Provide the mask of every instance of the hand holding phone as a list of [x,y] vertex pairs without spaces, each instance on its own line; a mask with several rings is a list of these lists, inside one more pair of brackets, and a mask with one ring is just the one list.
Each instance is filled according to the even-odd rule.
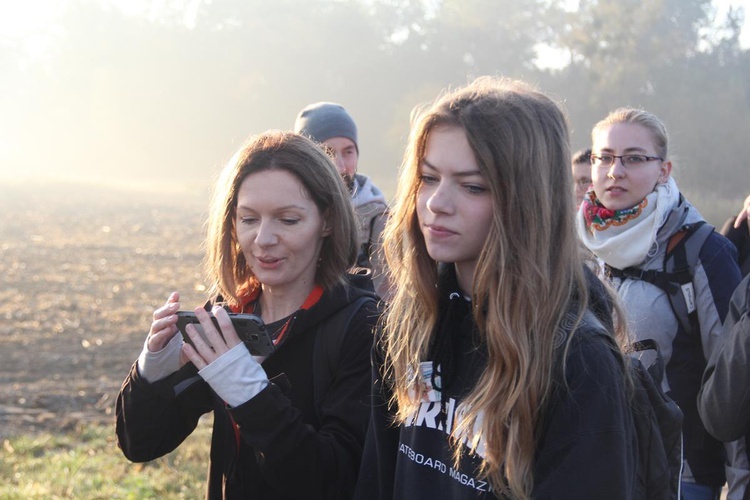
[[[228,313],[230,318],[238,336],[243,342],[252,355],[259,356],[268,356],[274,351],[275,347],[266,330],[263,320],[258,316],[253,314],[233,313]],[[211,345],[207,338],[202,326],[193,311],[177,311],[177,326],[181,333],[185,342],[195,347],[186,330],[187,324],[193,324],[207,345]],[[216,319],[212,313],[208,312],[217,331],[221,334],[221,330]]]

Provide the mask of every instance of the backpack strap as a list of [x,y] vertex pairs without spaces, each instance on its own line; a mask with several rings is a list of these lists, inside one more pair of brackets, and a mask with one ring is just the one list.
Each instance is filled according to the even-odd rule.
[[[637,475],[638,481],[644,491],[648,494],[648,498],[661,498],[678,499],[682,497],[680,493],[683,459],[682,431],[684,420],[683,412],[673,399],[662,391],[661,385],[654,377],[653,364],[647,369],[637,357],[629,357],[630,376],[633,384],[631,403],[631,411],[638,445],[637,450],[638,456]],[[656,349],[657,359],[661,359],[657,344],[653,342],[651,346],[644,345],[642,350]]]
[[382,215],[378,215],[371,218],[369,222],[369,226],[367,242],[363,244],[364,248],[363,251],[367,256],[369,261],[370,257],[371,259],[372,248],[374,244],[373,239],[373,235],[376,219]]
[[663,270],[646,270],[635,267],[630,267],[622,270],[606,265],[607,272],[612,277],[623,279],[632,279],[646,281],[658,287],[666,292],[675,316],[682,327],[689,335],[698,335],[700,331],[693,278],[693,271],[698,261],[700,251],[706,240],[715,229],[703,220],[694,224],[686,225],[670,237],[665,255]]
[[680,290],[677,284],[685,277],[672,273],[668,273],[661,270],[646,270],[635,267],[631,267],[624,269],[617,269],[605,264],[609,276],[621,279],[628,279],[645,281],[654,285],[663,290],[670,295]]
[[694,269],[699,259],[699,253],[705,242],[715,228],[703,220],[689,226],[685,226],[671,237],[665,257],[664,269],[666,273],[676,277],[676,282],[680,289],[668,293],[672,308],[685,331],[690,335],[700,335],[700,329],[693,278]]
[[661,353],[660,349],[657,343],[654,339],[649,338],[633,342],[630,345],[634,352],[637,353],[645,351],[654,351],[655,353],[654,359],[650,365],[646,369],[656,384],[660,387],[663,381],[665,370],[664,362]]
[[362,307],[369,303],[376,303],[377,299],[373,295],[368,293],[358,298],[320,324],[317,329],[313,350],[313,394],[317,416],[320,422],[320,403],[328,388],[335,377],[341,353],[341,347],[344,341],[344,337],[348,333],[352,320]]
[[369,221],[369,226],[367,238],[367,241],[363,242],[359,250],[359,254],[357,260],[357,265],[360,267],[372,267],[371,261],[372,253],[372,249],[376,242],[377,238],[373,239],[375,224],[380,218],[387,217],[388,209],[386,205],[386,209],[382,212],[371,217]]

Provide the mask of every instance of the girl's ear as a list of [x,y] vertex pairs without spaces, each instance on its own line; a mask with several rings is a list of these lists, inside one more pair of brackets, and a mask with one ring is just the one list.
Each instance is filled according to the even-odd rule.
[[660,175],[658,181],[660,183],[666,182],[670,175],[672,169],[672,165],[671,161],[667,160],[662,162],[660,169]]

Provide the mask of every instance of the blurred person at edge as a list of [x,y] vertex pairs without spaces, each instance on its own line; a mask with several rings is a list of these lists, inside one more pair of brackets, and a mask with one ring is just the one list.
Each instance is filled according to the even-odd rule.
[[721,234],[728,238],[737,247],[738,253],[738,261],[743,277],[750,274],[750,221],[748,218],[750,215],[750,195],[744,201],[743,207],[737,215],[729,218],[724,224],[721,229]]
[[[747,444],[747,436],[750,432],[750,274],[743,279],[733,294],[724,326],[726,340],[711,358],[705,371],[701,390],[698,396],[698,409],[706,427],[713,436],[725,442],[741,439]],[[745,498],[750,498],[750,489],[747,489]]]
[[700,335],[690,335],[680,324],[664,291],[648,281],[616,276],[623,269],[663,270],[668,243],[671,236],[689,225],[703,222],[702,216],[681,194],[671,174],[672,164],[668,156],[668,137],[666,127],[655,115],[640,109],[619,108],[596,124],[592,131],[592,186],[586,194],[577,217],[579,236],[587,247],[605,263],[624,305],[629,329],[637,340],[654,339],[659,346],[665,365],[664,390],[683,410],[683,472],[681,490],[683,499],[718,499],[724,482],[728,483],[730,498],[741,498],[748,481],[748,461],[741,441],[724,445],[708,434],[698,414],[696,404],[702,375],[708,359],[718,347],[731,295],[741,278],[733,245],[714,231],[702,246],[693,276]]
[[306,136],[325,147],[334,158],[340,174],[350,193],[359,222],[358,240],[359,252],[357,259],[357,266],[371,269],[374,288],[377,294],[387,302],[390,294],[390,286],[384,259],[382,253],[382,233],[388,213],[388,207],[382,191],[365,175],[358,172],[359,154],[356,125],[352,117],[342,105],[330,102],[318,102],[309,105],[299,112],[294,125],[295,132]]
[[572,171],[575,190],[576,211],[579,208],[583,200],[584,195],[591,185],[591,164],[590,159],[591,149],[578,150],[573,156],[572,161]]
[[628,376],[619,341],[627,342],[625,330],[614,328],[611,310],[604,306],[603,286],[584,264],[572,214],[570,155],[567,123],[560,108],[544,94],[521,82],[486,77],[441,96],[415,119],[402,166],[394,210],[386,226],[385,251],[396,286],[384,320],[383,337],[374,350],[372,414],[355,498],[359,500],[512,498],[633,499],[637,481],[636,437],[628,392]]
[[[375,299],[355,312],[334,363],[317,363],[313,356],[316,339],[327,337],[326,321],[367,292],[354,286],[346,272],[356,261],[356,220],[349,197],[330,158],[312,140],[296,134],[271,131],[252,138],[230,159],[215,187],[208,221],[207,266],[211,284],[209,305],[221,328],[218,333],[207,314],[208,306],[194,310],[214,349],[206,345],[191,324],[186,328],[196,347],[184,342],[175,325],[181,297],[174,291],[163,306],[154,311],[153,322],[141,353],[124,382],[116,403],[116,428],[119,446],[127,458],[136,462],[149,461],[171,452],[195,429],[201,415],[213,411],[213,427],[206,498],[313,499],[350,498],[357,477],[368,418],[368,397],[370,390],[369,358],[373,327],[378,317]],[[267,358],[252,356],[237,335],[220,300],[234,312],[254,313],[263,319],[277,349]],[[321,368],[333,372],[322,389],[317,383]]]
[[[744,278],[733,294],[724,326],[725,340],[709,361],[703,379],[702,387],[698,397],[698,409],[707,428],[716,438],[726,442],[743,438],[747,446],[747,436],[750,432],[750,235],[748,226],[750,211],[750,195],[745,200],[740,212],[726,221],[721,232],[736,245],[739,255],[739,262]],[[746,491],[746,497],[750,499],[750,487]]]

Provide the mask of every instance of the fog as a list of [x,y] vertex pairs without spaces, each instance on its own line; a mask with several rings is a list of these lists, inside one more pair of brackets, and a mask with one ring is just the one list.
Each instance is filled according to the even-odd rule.
[[27,1],[1,1],[0,10],[0,182],[69,182],[143,187],[163,193],[200,193],[247,136],[272,128],[291,129],[297,112],[311,102],[325,100],[343,103],[359,125],[360,169],[392,196],[413,106],[434,99],[443,88],[462,84],[484,73],[527,79],[558,100],[570,117],[573,149],[588,146],[590,127],[609,110],[622,105],[642,106],[664,119],[671,134],[677,181],[709,217],[729,211],[750,191],[745,163],[750,155],[750,60],[744,19],[748,1],[714,3],[709,0],[598,1],[424,0],[277,0]]

